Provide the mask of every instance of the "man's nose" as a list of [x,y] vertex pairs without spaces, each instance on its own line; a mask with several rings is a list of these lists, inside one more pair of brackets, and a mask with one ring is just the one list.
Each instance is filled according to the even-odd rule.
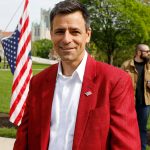
[[64,34],[63,39],[63,43],[66,44],[70,43],[72,41],[72,37],[70,33],[71,32],[66,31]]

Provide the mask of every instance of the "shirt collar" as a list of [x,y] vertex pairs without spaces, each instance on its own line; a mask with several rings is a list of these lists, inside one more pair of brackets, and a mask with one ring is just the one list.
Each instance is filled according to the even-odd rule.
[[[77,68],[73,73],[71,77],[72,77],[76,74],[77,74],[81,82],[83,82],[83,79],[85,68],[88,55],[85,49],[85,53],[83,58],[81,62]],[[62,72],[61,61],[60,61],[58,65],[58,68],[57,79],[59,76],[63,76]]]
[[82,83],[84,74],[87,58],[87,55],[88,57],[86,50],[83,58],[80,64],[75,71],[76,71]]

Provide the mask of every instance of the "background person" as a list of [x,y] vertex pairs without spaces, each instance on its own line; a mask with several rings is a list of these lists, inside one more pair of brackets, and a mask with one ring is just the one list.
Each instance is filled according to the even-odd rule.
[[18,130],[17,134],[17,138],[14,146],[14,150],[25,150],[29,149],[34,150],[91,150],[105,150],[109,149],[116,150],[140,150],[140,143],[139,132],[134,104],[134,95],[131,80],[128,74],[121,70],[107,64],[95,61],[85,50],[86,45],[90,40],[91,32],[89,16],[85,7],[77,1],[70,1],[66,0],[59,3],[55,6],[50,15],[51,29],[51,37],[54,48],[62,60],[59,63],[48,68],[32,78],[24,116],[21,125]]
[[122,67],[125,71],[129,73],[131,77],[135,92],[135,96],[136,102],[135,100],[136,105],[136,109],[138,120],[139,127],[140,131],[141,141],[142,150],[146,150],[147,138],[147,125],[150,108],[150,66],[149,55],[150,53],[149,46],[145,44],[138,44],[136,48],[135,55],[135,56],[133,59],[125,61],[122,65]]

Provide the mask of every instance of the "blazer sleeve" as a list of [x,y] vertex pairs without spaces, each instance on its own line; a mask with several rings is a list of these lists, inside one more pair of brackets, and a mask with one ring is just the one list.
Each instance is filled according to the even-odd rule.
[[[31,91],[32,90],[29,90],[29,91],[26,101],[26,106],[22,120],[22,121],[19,127],[18,128],[16,138],[16,140],[14,144],[13,150],[28,150],[28,129],[29,113],[29,102],[31,95]],[[30,83],[30,88],[31,89],[31,82]],[[32,82],[32,79],[31,80]]]
[[111,150],[139,150],[141,149],[140,140],[139,131],[136,114],[135,108],[134,97],[134,93],[132,83],[130,77],[127,75],[123,75],[125,76],[121,76],[113,87],[110,96],[110,140]]

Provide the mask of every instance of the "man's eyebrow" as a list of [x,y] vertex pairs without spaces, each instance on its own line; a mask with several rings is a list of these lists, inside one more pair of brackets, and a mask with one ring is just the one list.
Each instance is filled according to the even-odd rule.
[[80,30],[80,28],[74,27],[70,27],[71,30]]
[[[69,30],[77,31],[81,31],[80,28],[72,27],[70,27]],[[66,28],[60,27],[57,28],[53,30],[56,31],[61,31],[64,30],[62,31],[66,30]]]
[[59,28],[54,29],[55,31],[60,30],[64,30],[66,29],[62,27],[61,29],[61,27]]

